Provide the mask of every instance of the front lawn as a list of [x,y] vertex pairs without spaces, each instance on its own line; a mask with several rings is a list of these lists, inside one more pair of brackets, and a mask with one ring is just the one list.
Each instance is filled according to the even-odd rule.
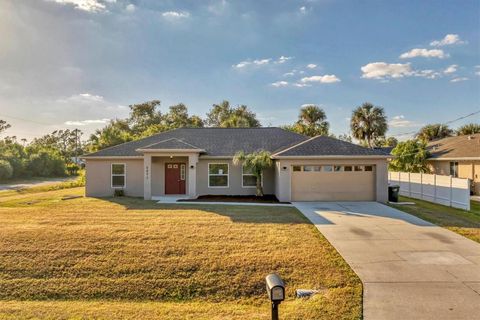
[[399,201],[415,202],[415,205],[400,205],[390,204],[391,206],[416,216],[420,218],[448,229],[462,235],[475,241],[480,242],[480,203],[471,200],[471,210],[469,211],[454,208],[421,200],[401,196]]
[[[2,224],[0,241],[0,318],[16,317],[25,318],[71,318],[226,319],[269,319],[269,305],[266,298],[264,278],[270,272],[277,272],[286,280],[288,300],[280,306],[283,319],[361,319],[361,302],[362,290],[360,281],[340,256],[318,231],[294,208],[285,207],[182,205],[164,205],[132,198],[100,199],[67,197],[83,194],[83,188],[77,188],[35,193],[0,195],[0,220]],[[309,300],[293,299],[296,288],[320,289],[320,294]]]

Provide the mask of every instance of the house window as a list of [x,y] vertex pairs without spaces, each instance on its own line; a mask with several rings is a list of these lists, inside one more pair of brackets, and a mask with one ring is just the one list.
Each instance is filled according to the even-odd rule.
[[323,171],[326,172],[332,172],[333,170],[333,166],[331,165],[324,165],[323,167]]
[[180,169],[180,178],[182,181],[185,180],[186,172],[186,166],[185,164],[181,164]]
[[369,171],[369,172],[373,171],[373,166],[371,165],[367,165],[363,168],[365,168],[365,171]]
[[307,165],[303,167],[303,171],[307,172],[311,172],[313,171],[317,172],[321,171],[321,166]]
[[[255,175],[254,176],[252,172],[249,168],[243,167],[242,168],[242,187],[246,188],[251,187],[256,187],[257,179]],[[263,173],[261,176],[261,183],[263,186]]]
[[354,171],[364,171],[364,167],[362,166],[354,166]]
[[113,163],[111,166],[111,187],[114,188],[125,188],[126,184],[126,166],[125,164]]
[[298,172],[302,171],[302,167],[300,166],[293,166],[293,170],[294,172]]
[[209,166],[208,179],[209,177],[209,187],[214,187],[225,188],[229,186],[229,167],[227,163],[211,163],[207,166]]
[[344,171],[352,171],[352,166],[344,166]]
[[343,168],[345,167],[341,166],[334,166],[334,170],[335,172],[339,172],[344,171]]
[[450,175],[454,177],[458,177],[458,162],[450,162]]

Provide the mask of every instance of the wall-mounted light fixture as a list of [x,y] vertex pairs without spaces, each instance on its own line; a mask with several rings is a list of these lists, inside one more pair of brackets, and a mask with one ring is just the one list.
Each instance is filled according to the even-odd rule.
[[191,164],[190,169],[194,169],[194,165],[192,165]]

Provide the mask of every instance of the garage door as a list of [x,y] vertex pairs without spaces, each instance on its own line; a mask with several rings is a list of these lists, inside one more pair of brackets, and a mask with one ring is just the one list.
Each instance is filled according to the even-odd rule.
[[292,201],[373,201],[376,199],[375,180],[375,165],[294,165],[292,168],[291,193]]

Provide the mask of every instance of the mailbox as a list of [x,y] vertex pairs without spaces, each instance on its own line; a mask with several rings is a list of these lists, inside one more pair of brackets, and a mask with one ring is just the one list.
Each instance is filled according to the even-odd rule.
[[266,287],[268,295],[271,301],[279,303],[285,299],[285,286],[283,281],[278,274],[269,274],[266,278]]

